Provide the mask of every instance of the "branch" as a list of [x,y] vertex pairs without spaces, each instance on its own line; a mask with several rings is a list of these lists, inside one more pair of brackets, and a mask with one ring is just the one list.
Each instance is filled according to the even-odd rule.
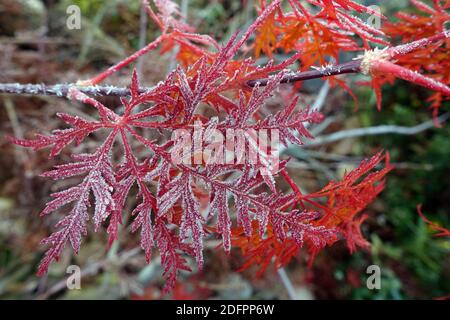
[[283,285],[285,288],[288,294],[289,299],[292,300],[298,300],[297,297],[295,290],[292,283],[283,267],[281,267],[277,269],[277,272]]
[[[65,96],[71,86],[75,86],[82,92],[86,94],[113,96],[126,96],[130,95],[130,91],[126,88],[121,88],[110,86],[77,86],[73,84],[59,84],[51,86],[41,85],[0,83],[0,93],[24,94]],[[300,72],[294,72],[283,77],[280,82],[283,83],[288,83],[350,73],[368,73],[364,66],[361,66],[364,60],[374,60],[365,58],[363,59],[358,58],[351,61],[335,65],[327,65],[319,67],[313,67],[315,70],[304,71]],[[104,72],[92,79],[83,82],[84,85],[97,84],[119,69],[127,65],[149,51],[155,48],[166,39],[167,35],[163,34],[153,41],[124,60],[109,68]],[[390,48],[386,51],[390,58],[394,58],[435,42],[449,37],[449,32],[445,31],[431,37],[418,40],[413,42]],[[407,70],[395,65],[387,65],[389,61],[381,61],[385,68],[397,68],[397,77],[405,79],[409,81],[414,77],[414,82],[421,85],[441,92],[449,90],[444,84],[433,82],[426,77],[419,74],[413,73],[409,74]],[[246,85],[253,87],[257,85],[262,86],[266,86],[270,78],[263,78],[248,81]],[[147,89],[141,89],[143,93]],[[403,72],[407,72],[406,77]]]
[[[38,95],[47,95],[66,96],[70,88],[73,87],[86,94],[96,96],[130,96],[130,90],[127,88],[111,86],[81,86],[74,84],[58,84],[54,85],[34,84],[4,83],[0,83],[0,93]],[[288,83],[313,79],[349,73],[357,73],[361,71],[360,66],[362,60],[354,60],[342,64],[325,66],[318,68],[315,70],[293,73],[287,75],[282,78],[281,83]],[[266,86],[269,80],[268,78],[247,81],[247,85],[253,88],[258,82],[260,86]],[[150,90],[152,88],[140,88],[140,94]]]
[[[68,94],[70,88],[75,88],[85,94],[96,96],[130,96],[131,94],[129,89],[127,88],[111,86],[78,86],[74,84],[58,84],[54,85],[34,84],[5,83],[0,85],[0,93],[17,94],[40,95],[54,95],[64,97]],[[152,88],[141,88],[138,92],[144,93]]]
[[[145,2],[141,1],[140,12],[140,20],[139,41],[139,49],[145,47],[146,43],[147,33],[148,21],[148,17],[145,6]],[[136,66],[136,71],[139,77],[141,79],[143,66],[144,59],[139,57]]]
[[[292,73],[285,76],[281,79],[280,83],[289,83],[294,82],[314,79],[331,76],[350,73],[357,73],[361,72],[361,60],[359,59],[357,60],[353,60],[345,63],[334,65],[330,65],[319,67],[314,70]],[[265,78],[263,79],[251,80],[247,82],[248,86],[252,87],[258,84],[261,86],[267,85],[269,79]]]
[[420,124],[416,126],[410,127],[399,126],[393,125],[383,125],[379,126],[346,130],[340,131],[329,135],[321,136],[316,138],[312,141],[303,145],[305,147],[309,147],[326,144],[347,138],[357,137],[371,135],[379,135],[393,133],[393,134],[408,135],[414,135],[421,132],[436,126],[436,123],[440,124],[444,122],[450,118],[450,111],[440,116],[436,119],[427,121]]

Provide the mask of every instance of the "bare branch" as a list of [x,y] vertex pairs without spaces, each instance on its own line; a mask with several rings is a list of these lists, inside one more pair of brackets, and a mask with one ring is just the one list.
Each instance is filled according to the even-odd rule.
[[341,131],[328,135],[316,137],[315,139],[310,142],[304,144],[304,147],[309,147],[321,145],[330,143],[347,138],[359,137],[363,136],[374,135],[391,134],[410,135],[414,135],[421,132],[429,129],[435,127],[436,123],[442,123],[450,118],[450,112],[446,112],[434,120],[430,120],[413,127],[408,127],[392,125],[383,125],[379,126],[346,130]]
[[296,296],[296,293],[292,283],[283,267],[277,269],[277,272],[279,276],[281,281],[287,292],[290,300],[298,300]]
[[[74,87],[86,94],[94,96],[130,96],[130,90],[127,88],[111,86],[78,86],[74,84],[59,84],[53,85],[33,84],[5,83],[0,85],[0,93],[18,94],[37,95],[54,95],[63,97],[67,96],[69,89]],[[142,88],[139,93],[143,93],[149,90],[151,88]]]
[[[330,65],[319,67],[314,70],[292,73],[287,75],[283,77],[280,83],[289,83],[294,82],[314,79],[331,76],[350,73],[357,73],[361,72],[361,60],[357,59],[359,60],[354,60],[344,63],[336,65]],[[270,79],[264,78],[265,79],[260,79],[248,81],[247,84],[252,87],[256,85],[257,83],[261,86],[265,86]]]
[[[145,6],[146,6],[144,2],[141,3],[140,12],[140,21],[139,42],[139,49],[142,49],[146,44],[147,39],[148,15],[147,15]],[[141,58],[138,58],[136,66],[136,71],[139,77],[143,76],[142,75],[142,72],[144,60],[141,56]]]
[[[131,91],[127,88],[111,86],[81,86],[74,84],[58,84],[54,85],[36,84],[2,83],[0,83],[0,93],[39,95],[47,95],[66,96],[70,87],[75,87],[80,91],[86,94],[96,96],[129,96]],[[360,72],[360,60],[356,60],[336,65],[331,65],[320,67],[314,70],[289,74],[282,78],[281,83],[288,83],[313,79],[349,73],[356,73]],[[267,77],[262,79],[248,81],[247,84],[252,87],[259,83],[260,86],[265,86],[269,80]],[[142,93],[147,91],[151,88],[143,88],[139,91]]]

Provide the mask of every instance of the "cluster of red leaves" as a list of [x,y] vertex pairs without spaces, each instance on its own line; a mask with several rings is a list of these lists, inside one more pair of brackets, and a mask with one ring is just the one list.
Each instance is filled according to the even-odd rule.
[[[145,1],[148,14],[161,29],[162,34],[145,47],[94,78],[79,83],[95,85],[149,51],[161,46],[163,52],[178,46],[178,58],[181,64],[155,87],[145,90],[141,89],[135,72],[132,77],[130,99],[121,99],[124,111],[119,115],[96,100],[73,88],[67,97],[94,107],[98,113],[98,120],[93,121],[65,114],[57,114],[70,128],[54,130],[51,135],[37,135],[34,140],[12,140],[16,144],[37,149],[51,147],[50,157],[55,156],[70,143],[80,144],[92,133],[102,130],[108,131],[107,138],[93,153],[74,155],[72,163],[60,165],[42,175],[57,180],[83,175],[81,182],[65,190],[54,193],[42,214],[69,208],[68,213],[56,226],[60,229],[43,241],[49,248],[39,267],[39,275],[47,272],[50,263],[59,258],[68,241],[78,253],[82,236],[86,235],[89,212],[92,206],[95,230],[106,228],[111,242],[117,239],[118,227],[122,222],[123,210],[131,189],[137,186],[137,205],[132,214],[131,231],[140,230],[141,245],[149,262],[154,247],[158,247],[167,280],[165,290],[173,288],[178,272],[190,269],[187,256],[194,257],[200,269],[203,265],[203,239],[216,234],[222,238],[224,251],[229,252],[233,242],[242,249],[252,262],[261,262],[264,269],[274,258],[277,265],[285,264],[305,244],[313,256],[322,248],[335,242],[341,234],[352,252],[358,247],[367,247],[368,243],[361,235],[360,226],[366,216],[357,216],[383,188],[383,178],[390,168],[388,161],[384,169],[370,173],[384,158],[381,153],[362,163],[359,168],[347,174],[341,182],[333,182],[317,193],[303,196],[288,174],[284,161],[274,173],[267,154],[251,143],[251,137],[245,138],[249,148],[264,160],[260,164],[206,165],[191,166],[174,162],[171,157],[174,146],[173,141],[164,141],[164,132],[179,129],[192,133],[200,126],[202,135],[207,136],[210,129],[225,132],[229,129],[279,130],[281,143],[301,144],[303,137],[312,138],[304,124],[321,122],[322,117],[319,113],[297,108],[297,98],[273,115],[266,116],[258,111],[275,92],[286,73],[285,68],[299,59],[305,69],[317,62],[323,63],[328,55],[337,59],[341,50],[361,50],[348,33],[359,35],[367,48],[369,41],[384,43],[381,32],[365,25],[361,21],[349,14],[349,10],[377,14],[369,9],[348,0],[308,0],[309,4],[320,9],[315,15],[306,10],[298,0],[289,1],[292,13],[282,13],[280,0],[273,1],[267,6],[262,2],[259,16],[240,38],[236,32],[225,45],[220,45],[211,37],[194,33],[191,27],[179,21],[178,6],[169,0],[157,0],[156,11]],[[258,67],[253,58],[235,58],[246,47],[250,36],[256,33],[254,45],[257,54],[262,51],[270,56],[276,48],[296,52],[280,64],[269,63]],[[293,192],[281,192],[273,179],[277,173],[287,181]],[[112,163],[111,154],[115,144],[119,144],[124,153],[120,163]],[[217,117],[207,118],[197,111],[200,105],[211,108]],[[152,154],[143,158],[136,158],[136,145],[144,146]],[[247,81],[268,77],[265,86],[248,87]],[[151,141],[141,133],[152,129],[160,137]],[[237,229],[231,233],[234,219]],[[326,205],[320,202],[320,198],[327,199]]]
[[[385,39],[384,32],[368,24],[354,14],[368,14],[384,20],[384,16],[376,10],[356,3],[350,0],[308,0],[303,4],[297,0],[288,0],[289,8],[284,11],[280,9],[271,15],[257,32],[253,46],[257,58],[262,52],[270,57],[276,52],[287,54],[302,53],[299,57],[299,70],[306,71],[312,68],[323,68],[334,62],[339,63],[342,52],[360,52],[370,48],[369,42],[385,45],[390,45]],[[337,84],[346,90],[356,101],[356,97],[348,86],[342,79],[334,78],[329,80],[331,85]],[[260,0],[261,9],[265,7],[265,1]]]
[[[312,66],[327,64],[331,58],[339,62],[339,54],[343,51],[360,51],[369,48],[369,41],[386,45],[390,44],[382,38],[385,36],[383,32],[370,26],[354,15],[351,11],[378,15],[381,19],[385,17],[371,9],[349,0],[308,0],[306,8],[299,0],[289,0],[290,10],[284,13],[281,9],[271,14],[258,31],[253,45],[257,58],[262,52],[271,57],[274,51],[279,50],[286,53],[295,52],[302,52],[300,59],[302,70],[307,70]],[[355,36],[363,40],[363,45],[359,44]],[[265,1],[260,1],[261,8],[265,8]]]
[[[347,242],[348,247],[351,252],[355,251],[357,246],[365,248],[369,245],[361,235],[359,227],[366,217],[363,215],[358,218],[358,214],[370,204],[384,188],[384,177],[392,168],[389,163],[389,154],[384,155],[380,152],[370,159],[363,161],[357,169],[345,174],[342,181],[338,182],[331,182],[318,192],[305,196],[309,203],[319,207],[317,202],[311,200],[325,197],[328,200],[326,206],[321,208],[324,210],[324,216],[317,222],[328,227],[336,227],[343,235]],[[383,168],[377,171],[371,172],[382,160],[386,160]]]
[[[358,168],[345,174],[341,182],[332,181],[320,191],[306,195],[302,195],[297,188],[293,187],[296,191],[293,198],[284,205],[299,205],[303,212],[295,214],[311,221],[310,232],[304,234],[305,238],[297,239],[285,236],[292,228],[291,223],[298,220],[291,215],[287,215],[272,225],[264,238],[255,232],[251,237],[245,237],[242,228],[233,229],[233,244],[241,248],[248,259],[242,270],[255,264],[261,267],[258,275],[265,271],[268,265],[273,261],[277,267],[283,266],[291,260],[302,246],[305,239],[311,253],[310,262],[312,262],[314,257],[324,246],[332,244],[337,240],[337,236],[344,238],[351,253],[355,251],[357,247],[368,249],[371,245],[363,236],[361,232],[361,225],[368,216],[364,214],[360,214],[377,196],[384,189],[384,177],[392,168],[389,163],[389,156],[380,152],[370,159],[363,161]],[[381,163],[385,159],[385,166],[376,172],[372,170]],[[321,237],[315,237],[315,235],[322,233]],[[336,231],[330,234],[328,230]],[[289,183],[293,183],[289,178]]]

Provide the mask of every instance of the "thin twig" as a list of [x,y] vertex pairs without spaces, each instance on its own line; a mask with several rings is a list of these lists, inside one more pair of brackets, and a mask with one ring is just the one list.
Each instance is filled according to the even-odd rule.
[[[294,82],[314,79],[331,76],[350,73],[357,73],[361,72],[361,60],[357,59],[359,60],[354,60],[344,63],[336,65],[330,65],[319,67],[314,70],[298,72],[288,74],[281,79],[280,83],[290,83]],[[260,86],[266,86],[269,80],[268,78],[263,78],[265,79],[260,79],[248,81],[247,85],[251,87],[255,86],[257,83]]]
[[325,81],[323,85],[322,85],[316,98],[314,102],[311,106],[311,111],[320,111],[322,108],[325,102],[327,96],[330,90],[330,85],[328,81]]
[[[146,3],[142,2],[140,8],[140,22],[139,43],[139,49],[142,49],[145,45],[147,41],[147,34],[148,20],[148,16],[146,12],[145,4]],[[144,59],[141,57],[139,57],[136,66],[136,71],[139,77],[143,76],[142,75],[142,71]]]
[[410,127],[391,125],[384,125],[372,127],[352,129],[340,131],[329,135],[321,136],[317,137],[312,141],[304,144],[304,147],[309,147],[331,143],[342,139],[372,135],[392,134],[409,135],[414,135],[421,132],[429,129],[435,127],[436,123],[442,123],[450,118],[450,112],[446,112],[434,120],[430,120],[422,123],[416,126]]
[[281,280],[281,281],[287,292],[290,300],[298,300],[296,296],[295,290],[284,268],[282,267],[277,269],[277,272]]

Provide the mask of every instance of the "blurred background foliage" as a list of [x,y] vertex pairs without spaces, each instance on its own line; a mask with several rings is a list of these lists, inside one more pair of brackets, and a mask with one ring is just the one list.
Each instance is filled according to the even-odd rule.
[[[405,136],[392,134],[348,139],[322,147],[306,155],[297,149],[299,163],[320,163],[319,169],[299,169],[297,173],[309,190],[318,190],[332,177],[339,178],[346,169],[351,169],[362,159],[382,148],[388,151],[397,167],[388,177],[385,190],[366,212],[370,216],[363,226],[364,235],[372,242],[371,252],[361,251],[350,255],[344,243],[340,243],[321,252],[311,269],[306,267],[302,255],[285,268],[300,299],[426,299],[450,295],[450,243],[448,239],[433,237],[433,231],[418,216],[416,206],[423,203],[423,210],[429,219],[449,228],[450,170],[450,125],[444,124],[442,128],[434,128],[413,136]],[[52,189],[51,183],[38,177],[39,173],[55,163],[42,153],[33,154],[13,147],[4,140],[6,134],[23,134],[30,130],[57,127],[54,112],[59,108],[69,109],[68,103],[54,98],[16,97],[0,95],[1,156],[0,161],[0,298],[120,298],[147,299],[160,298],[161,272],[158,261],[146,266],[137,245],[137,238],[122,231],[122,238],[109,249],[105,249],[105,234],[91,234],[84,243],[79,256],[63,255],[62,261],[53,265],[48,276],[40,278],[35,277],[35,270],[42,252],[38,242],[50,232],[55,219],[39,219],[38,214]],[[0,82],[46,83],[69,82],[97,73],[139,47],[140,5],[138,0],[0,0]],[[381,112],[376,111],[374,93],[367,89],[355,89],[360,103],[356,111],[354,101],[339,88],[332,89],[326,99],[323,112],[335,120],[322,134],[345,129],[392,124],[412,127],[431,118],[426,102],[426,91],[397,80],[395,86],[383,89],[383,108]],[[206,268],[202,273],[186,274],[169,298],[250,298],[255,299],[288,298],[273,268],[260,278],[255,278],[252,270],[236,273],[243,260],[238,251],[228,257],[213,245],[207,252]],[[255,16],[253,1],[189,0],[187,21],[200,31],[225,41],[235,29],[245,27]],[[157,52],[148,55],[142,63],[142,83],[150,85],[166,74],[173,63],[173,55],[160,56]],[[65,290],[65,268],[73,263],[83,266],[82,290]],[[66,7],[71,4],[79,5],[82,13],[82,31],[65,29]],[[368,290],[366,286],[366,267],[372,264],[380,265],[382,272],[382,290]],[[388,18],[400,10],[412,11],[407,0],[395,1],[365,1],[366,4],[379,4]],[[313,101],[322,82],[303,84],[302,95],[305,101]],[[128,85],[130,70],[125,70],[110,78],[110,83]],[[153,39],[157,29],[150,21],[145,41]],[[450,110],[448,101],[441,110]],[[362,79],[346,77],[353,82]]]

